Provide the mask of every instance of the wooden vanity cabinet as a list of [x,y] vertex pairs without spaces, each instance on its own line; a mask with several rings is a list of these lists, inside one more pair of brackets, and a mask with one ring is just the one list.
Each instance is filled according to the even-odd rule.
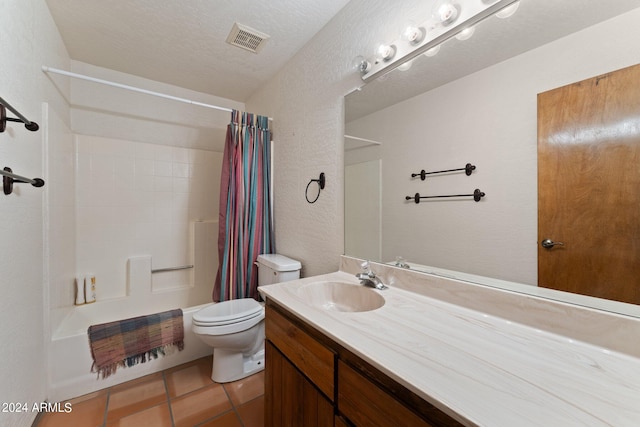
[[285,317],[268,302],[265,329],[267,339],[265,345],[265,427],[303,426],[308,427],[329,427],[334,425],[334,407],[333,403],[335,390],[334,378],[336,355],[333,351],[319,342],[294,323]]
[[312,427],[329,427],[334,426],[334,408],[332,402],[327,399],[272,343],[266,340],[265,347],[266,352],[265,379],[265,427],[297,426]]
[[402,426],[428,427],[433,426],[458,426],[462,425],[361,359],[336,343],[271,300],[267,300],[265,330],[266,334],[265,397],[265,427],[303,427]]

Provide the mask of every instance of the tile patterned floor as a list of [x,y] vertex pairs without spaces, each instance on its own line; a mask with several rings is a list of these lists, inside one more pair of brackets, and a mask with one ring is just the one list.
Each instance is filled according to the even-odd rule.
[[53,413],[43,414],[36,427],[147,427],[263,427],[264,411],[264,371],[247,378],[227,384],[217,384],[210,379],[212,360],[210,356],[93,393],[70,400],[73,410],[69,413]]

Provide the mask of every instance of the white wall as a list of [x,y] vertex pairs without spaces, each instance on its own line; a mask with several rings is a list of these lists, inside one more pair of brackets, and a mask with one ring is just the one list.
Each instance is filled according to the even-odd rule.
[[[48,183],[42,188],[35,188],[26,184],[17,184],[14,194],[7,196],[0,194],[0,251],[3,255],[0,259],[0,323],[2,327],[0,353],[1,368],[0,402],[27,402],[31,404],[43,401],[46,396],[45,365],[45,323],[48,315],[43,308],[48,295],[43,285],[45,268],[43,228],[43,199],[50,190]],[[44,1],[38,0],[4,1],[0,1],[0,49],[2,56],[0,63],[0,95],[31,120],[43,125],[42,102],[47,102],[65,124],[69,122],[69,112],[64,99],[69,93],[68,84],[54,90],[40,68],[44,63],[61,68],[69,68],[69,59]],[[32,133],[17,123],[9,123],[5,132],[0,135],[0,167],[10,166],[16,173],[31,177],[44,177],[43,140],[46,135],[46,128]],[[9,413],[1,412],[0,425],[9,427],[30,425],[36,413]]]
[[[276,251],[302,261],[302,275],[309,276],[337,270],[344,245],[343,232],[344,206],[343,176],[344,95],[362,85],[360,77],[352,68],[354,58],[370,50],[377,40],[393,40],[409,16],[429,16],[431,3],[418,0],[397,1],[385,0],[352,0],[267,84],[247,101],[247,110],[273,117],[275,160],[274,164]],[[325,172],[326,186],[315,205],[305,202],[304,191],[310,179],[317,178],[320,172]]]
[[[339,255],[343,250],[343,96],[360,85],[359,76],[349,67],[354,58],[371,48],[377,41],[394,39],[409,16],[428,16],[427,2],[411,1],[403,2],[353,0],[311,40],[267,85],[248,100],[248,109],[275,117],[275,202],[277,251],[302,260],[304,275],[311,275],[336,270]],[[484,71],[453,83],[459,97],[474,91],[475,111],[464,107],[464,124],[482,132],[473,139],[494,141],[491,149],[483,149],[480,144],[465,147],[465,152],[454,152],[452,138],[447,136],[448,145],[440,146],[440,154],[448,162],[464,157],[462,165],[469,161],[478,163],[478,173],[474,175],[472,189],[484,186],[488,195],[486,201],[473,207],[473,221],[491,216],[486,209],[503,208],[500,217],[523,216],[528,225],[524,235],[510,222],[500,228],[523,240],[514,244],[502,231],[481,242],[484,251],[490,253],[505,242],[507,250],[522,244],[525,248],[517,251],[517,263],[526,262],[524,280],[531,281],[534,272],[530,263],[535,257],[535,209],[535,195],[523,196],[512,187],[500,187],[501,179],[512,180],[518,173],[527,191],[535,188],[535,92],[639,62],[636,45],[637,33],[627,27],[639,18],[637,10],[605,25],[612,28],[596,31],[605,38],[583,43],[580,35],[565,39],[498,66],[502,80],[498,81]],[[327,186],[316,203],[311,206],[304,201],[304,185],[322,171],[326,174]],[[499,275],[513,278],[512,272],[502,273],[505,262],[496,256],[487,267]],[[451,112],[457,105],[444,89],[432,92],[445,99],[444,112]],[[499,172],[491,168],[494,157],[511,159]],[[407,173],[417,166],[418,171],[427,165],[417,161],[402,163]],[[513,123],[500,118],[506,109],[516,116]],[[443,113],[436,117],[455,127],[459,125]],[[391,190],[403,198],[407,184]],[[455,222],[469,221],[468,214],[457,213]],[[531,72],[526,66],[534,63],[539,75]],[[477,262],[478,256],[465,251],[464,255]],[[469,239],[485,238],[485,234],[472,234]],[[383,139],[375,135],[359,134],[375,140]],[[476,105],[481,101],[489,103],[488,107]],[[525,173],[521,172],[519,162],[524,163]],[[447,253],[448,260],[459,255]],[[492,90],[497,83],[498,96]]]
[[[570,83],[635,64],[640,63],[640,9],[639,9],[589,28],[348,124],[347,133],[388,142],[381,146],[383,162],[383,260],[389,261],[400,255],[418,263],[524,283],[537,284],[537,94]],[[418,192],[425,195],[472,193],[476,187],[487,193],[480,203],[470,201],[404,202],[404,196]],[[428,178],[424,181],[409,178],[411,173],[462,167],[469,162],[477,166],[472,175],[458,174]]]
[[[71,122],[74,133],[179,147],[223,151],[226,127],[230,120],[231,113],[130,91],[80,79],[71,79]],[[122,84],[202,103],[244,110],[244,103],[206,94],[72,60],[72,71],[79,74]],[[70,78],[52,74],[52,77],[56,82]]]
[[376,261],[382,258],[381,238],[382,240],[381,196],[382,164],[381,160],[372,160],[353,164],[345,164],[345,253],[355,257]]

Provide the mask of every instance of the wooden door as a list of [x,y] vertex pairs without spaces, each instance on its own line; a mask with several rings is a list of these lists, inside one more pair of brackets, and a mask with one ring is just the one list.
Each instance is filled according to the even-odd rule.
[[[538,280],[540,286],[631,303],[640,304],[640,64],[543,93],[538,95]],[[546,239],[562,243],[546,249],[540,244]]]

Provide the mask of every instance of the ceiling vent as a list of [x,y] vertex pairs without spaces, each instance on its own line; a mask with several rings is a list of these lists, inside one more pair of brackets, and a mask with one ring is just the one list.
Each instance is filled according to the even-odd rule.
[[230,44],[252,52],[257,53],[261,50],[269,36],[254,29],[235,22],[226,40],[226,42]]

